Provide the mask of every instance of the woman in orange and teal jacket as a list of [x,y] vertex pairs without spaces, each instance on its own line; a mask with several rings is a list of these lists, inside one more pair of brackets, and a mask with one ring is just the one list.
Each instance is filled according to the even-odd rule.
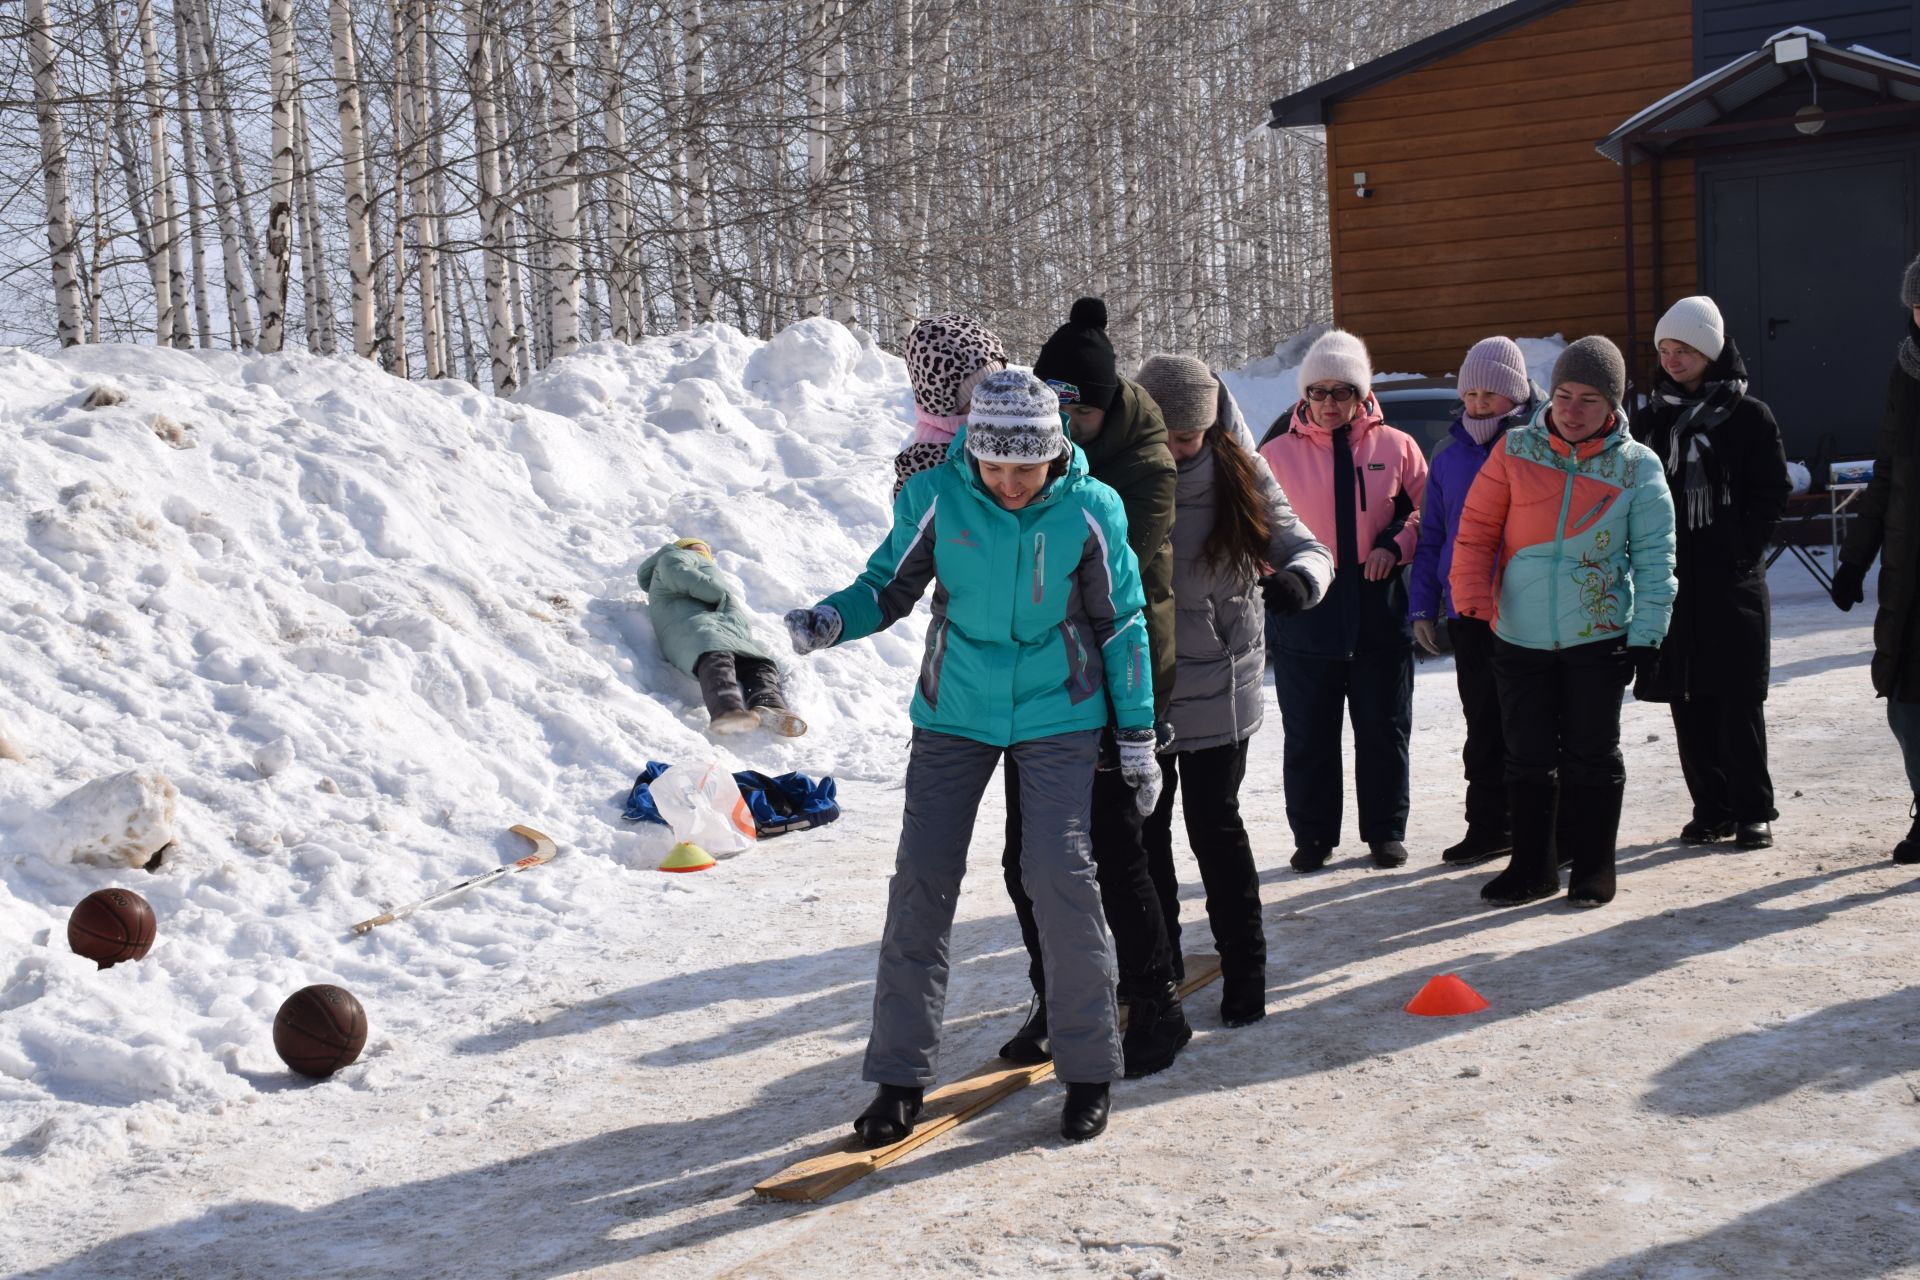
[[[1619,746],[1621,693],[1638,667],[1650,664],[1667,629],[1676,592],[1674,512],[1661,461],[1626,430],[1624,359],[1611,341],[1594,335],[1571,343],[1554,365],[1551,397],[1531,422],[1506,434],[1468,491],[1448,581],[1457,613],[1493,623],[1495,666],[1505,736],[1514,850],[1508,867],[1481,889],[1488,902],[1514,906],[1559,892],[1558,861],[1570,860],[1569,902],[1583,907],[1609,903],[1615,892],[1615,846],[1626,775]],[[1556,857],[1555,798],[1564,814]]]

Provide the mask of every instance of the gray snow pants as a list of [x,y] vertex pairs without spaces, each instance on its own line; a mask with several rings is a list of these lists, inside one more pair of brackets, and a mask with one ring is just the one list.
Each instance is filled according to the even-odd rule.
[[[871,1032],[862,1077],[872,1083],[926,1086],[933,1084],[948,983],[950,934],[978,806],[1004,749],[964,738],[915,728],[906,775],[905,807],[878,966]],[[1116,966],[1090,855],[1089,810],[1098,743],[1098,731],[1080,731],[1017,743],[1004,750],[1017,764],[1023,825],[1022,870],[1041,933],[1051,1048],[1059,1079],[1077,1084],[1121,1079],[1123,1067],[1115,994]]]

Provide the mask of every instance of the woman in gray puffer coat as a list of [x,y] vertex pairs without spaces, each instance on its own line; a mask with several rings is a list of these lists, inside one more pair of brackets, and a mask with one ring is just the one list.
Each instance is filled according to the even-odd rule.
[[1237,801],[1252,735],[1263,723],[1264,608],[1293,613],[1319,602],[1333,576],[1331,555],[1298,518],[1267,465],[1241,438],[1246,431],[1230,395],[1201,360],[1162,354],[1148,360],[1135,379],[1161,407],[1178,472],[1172,542],[1174,565],[1176,679],[1168,716],[1174,737],[1161,759],[1165,790],[1144,831],[1148,857],[1175,955],[1180,955],[1177,888],[1170,845],[1174,797],[1184,781],[1183,818],[1206,893],[1206,909],[1222,964],[1222,1020],[1229,1026],[1244,1026],[1265,1016],[1265,950],[1257,871]]

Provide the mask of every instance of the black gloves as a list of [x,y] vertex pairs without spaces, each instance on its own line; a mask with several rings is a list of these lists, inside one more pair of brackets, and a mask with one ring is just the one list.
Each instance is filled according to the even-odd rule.
[[1310,586],[1304,577],[1290,570],[1282,570],[1259,580],[1258,585],[1262,592],[1267,610],[1279,616],[1289,616],[1308,608],[1312,599]]
[[1654,646],[1629,646],[1626,651],[1632,666],[1635,683],[1641,685],[1651,681],[1657,674],[1659,658],[1659,649]]
[[1854,604],[1864,601],[1864,581],[1868,566],[1854,564],[1842,561],[1834,572],[1830,594],[1835,605],[1843,611],[1850,611]]

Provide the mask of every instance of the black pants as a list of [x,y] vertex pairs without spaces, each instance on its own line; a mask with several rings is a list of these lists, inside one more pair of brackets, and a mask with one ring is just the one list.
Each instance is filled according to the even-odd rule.
[[786,709],[787,705],[781,692],[777,666],[769,660],[749,655],[723,651],[709,651],[701,655],[695,665],[695,673],[700,685],[705,706],[710,716],[760,707]]
[[[1171,958],[1160,901],[1149,872],[1143,833],[1145,819],[1135,804],[1134,792],[1117,769],[1100,769],[1094,775],[1090,816],[1091,851],[1103,908],[1113,939],[1120,978],[1131,986],[1163,984],[1172,978]],[[1003,761],[1007,815],[1003,876],[1030,959],[1030,978],[1036,991],[1045,989],[1037,921],[1021,875],[1021,825],[1017,766],[1010,754]]]
[[1180,937],[1178,887],[1173,864],[1172,839],[1173,806],[1182,781],[1186,785],[1181,807],[1188,840],[1201,875],[1208,919],[1226,973],[1263,973],[1266,957],[1258,874],[1246,829],[1240,816],[1238,793],[1245,774],[1249,741],[1232,744],[1160,756],[1165,783],[1156,811],[1146,819],[1144,836],[1149,868],[1162,911],[1170,952],[1177,952]]
[[1537,650],[1514,645],[1495,637],[1494,663],[1506,748],[1506,777],[1510,783],[1551,783],[1559,780],[1570,786],[1602,787],[1625,780],[1624,760],[1619,745],[1622,694],[1633,673],[1623,641],[1603,640],[1556,650]]
[[1309,657],[1288,650],[1275,653],[1274,678],[1284,731],[1283,771],[1287,817],[1297,846],[1333,847],[1339,844],[1343,791],[1340,718],[1344,706],[1353,726],[1357,801],[1361,839],[1369,844],[1404,839],[1408,814],[1413,661],[1410,648],[1395,646],[1345,659]]
[[1693,806],[1693,818],[1705,822],[1756,822],[1776,819],[1773,788],[1768,770],[1764,703],[1697,697],[1671,704],[1678,754]]
[[1470,828],[1507,832],[1509,825],[1505,769],[1506,749],[1494,663],[1494,637],[1490,626],[1469,620],[1449,619],[1446,626],[1453,646],[1457,687],[1467,728],[1462,754],[1466,783],[1466,819]]

